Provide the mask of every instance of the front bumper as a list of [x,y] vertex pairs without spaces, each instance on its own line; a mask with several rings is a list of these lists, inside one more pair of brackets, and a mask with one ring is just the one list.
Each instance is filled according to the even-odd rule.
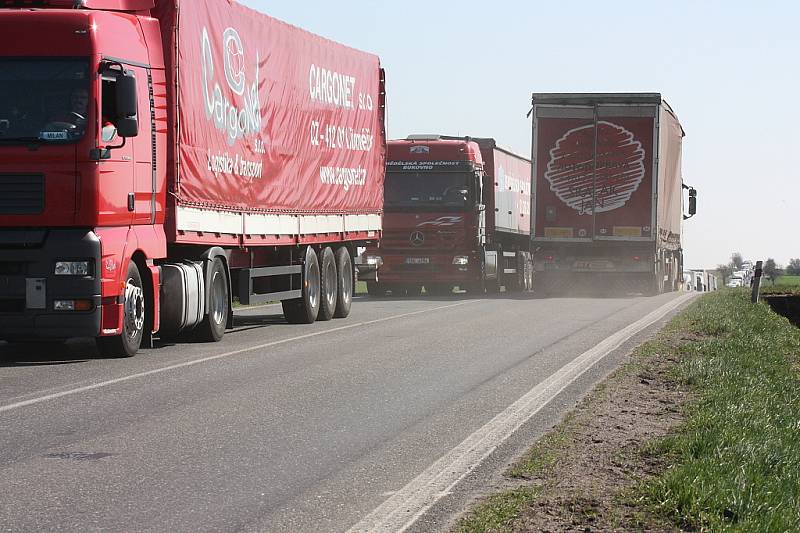
[[[90,229],[56,229],[38,230],[0,229],[0,339],[50,338],[61,339],[76,337],[93,337],[99,335],[101,322],[101,287],[99,271],[101,249],[100,240]],[[54,269],[56,260],[77,260],[92,259],[91,276],[55,276]],[[91,300],[91,310],[83,311],[54,311],[54,300]]]
[[[427,254],[421,251],[400,255],[383,255],[383,264],[378,270],[378,280],[382,283],[415,284],[435,283],[456,285],[475,281],[479,279],[481,274],[480,265],[478,258],[470,255],[467,265],[453,265],[453,259],[456,254],[439,255]],[[409,261],[423,261],[427,259],[427,263]]]

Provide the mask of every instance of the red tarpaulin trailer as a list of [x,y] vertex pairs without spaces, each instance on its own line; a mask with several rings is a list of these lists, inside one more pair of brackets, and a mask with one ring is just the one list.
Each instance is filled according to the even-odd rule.
[[[131,356],[151,334],[173,335],[193,330],[200,338],[219,340],[232,319],[232,297],[247,303],[281,299],[288,321],[303,322],[347,316],[353,292],[353,257],[356,247],[380,238],[385,154],[384,81],[378,58],[312,34],[227,0],[166,1],[140,0],[86,0],[78,3],[51,0],[34,9],[9,3],[0,8],[0,31],[5,43],[0,52],[0,199],[0,262],[10,265],[8,283],[0,284],[0,339],[96,337],[103,353]],[[47,44],[38,35],[47,32]]]
[[614,287],[623,292],[659,292],[679,287],[682,277],[681,223],[682,217],[681,145],[684,134],[676,115],[659,94],[533,94],[534,215],[533,239],[538,249],[535,263],[537,286],[544,292],[559,292],[580,286],[607,291]]

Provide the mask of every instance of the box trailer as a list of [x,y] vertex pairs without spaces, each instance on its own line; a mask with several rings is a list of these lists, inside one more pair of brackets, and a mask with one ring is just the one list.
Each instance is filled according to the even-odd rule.
[[384,195],[384,233],[380,244],[366,249],[366,262],[359,267],[360,279],[366,280],[370,294],[419,294],[424,286],[427,293],[448,294],[456,287],[472,291],[498,290],[502,285],[509,291],[527,290],[531,287],[532,265],[530,250],[530,161],[498,146],[493,138],[453,137],[437,135],[413,135],[405,139],[388,142],[387,171]]
[[[683,263],[681,237],[683,214],[683,184],[681,172],[681,154],[684,132],[675,113],[659,94],[534,94],[532,148],[534,191],[533,242],[536,247],[535,262],[536,287],[543,293],[563,293],[570,289],[655,293],[676,290],[682,282]],[[694,193],[692,189],[690,214],[694,213]]]
[[377,56],[338,44],[227,0],[35,0],[0,3],[0,30],[4,44],[0,52],[0,339],[95,337],[102,353],[129,356],[154,334],[171,335],[190,332],[205,340],[219,340],[232,322],[233,297],[246,304],[280,299],[289,322],[310,322],[348,315],[353,292],[353,254],[356,247],[380,238],[385,152],[383,72]]

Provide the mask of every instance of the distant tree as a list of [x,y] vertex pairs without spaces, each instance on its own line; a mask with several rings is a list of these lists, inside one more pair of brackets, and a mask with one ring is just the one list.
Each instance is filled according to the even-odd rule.
[[732,264],[728,263],[730,264],[724,265],[726,264],[720,264],[717,266],[717,270],[722,278],[722,283],[723,285],[727,284],[728,280],[731,276],[734,270]]
[[775,281],[780,275],[780,271],[775,262],[774,258],[768,258],[764,263],[762,269],[764,277],[769,278],[774,286]]
[[785,270],[787,275],[800,276],[800,258],[791,258]]
[[734,268],[734,270],[741,270],[744,262],[744,259],[741,253],[736,252],[731,255],[731,264]]

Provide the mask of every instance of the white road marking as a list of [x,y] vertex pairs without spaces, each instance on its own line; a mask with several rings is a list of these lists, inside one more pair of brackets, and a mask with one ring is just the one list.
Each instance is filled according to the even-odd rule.
[[350,529],[347,533],[376,532],[404,532],[469,473],[481,464],[494,450],[566,388],[597,363],[639,332],[663,318],[695,295],[693,293],[676,298],[614,334],[574,359],[531,390],[447,453]]
[[424,313],[442,310],[480,301],[482,300],[467,300],[451,304],[360,322],[294,337],[261,344],[224,353],[154,369],[71,389],[5,405],[0,406],[0,413],[6,412],[32,405],[101,388],[128,381],[181,368],[187,367],[229,357],[252,351],[271,347],[296,341],[350,329],[367,326],[378,323],[399,319]]

